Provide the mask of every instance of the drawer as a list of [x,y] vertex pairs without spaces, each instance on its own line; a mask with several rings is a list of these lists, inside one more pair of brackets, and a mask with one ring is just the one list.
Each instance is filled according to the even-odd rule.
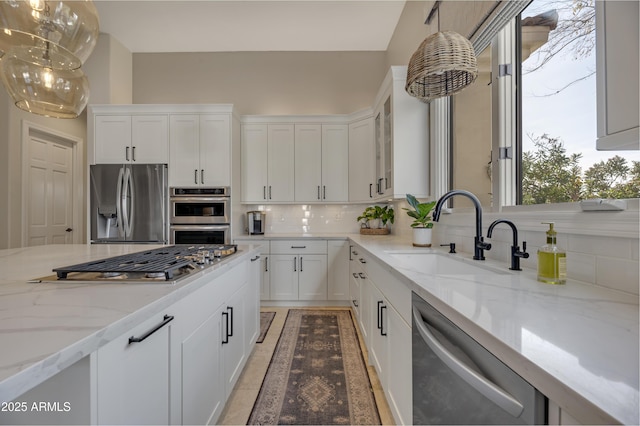
[[327,254],[327,240],[306,240],[271,240],[270,249],[271,254]]

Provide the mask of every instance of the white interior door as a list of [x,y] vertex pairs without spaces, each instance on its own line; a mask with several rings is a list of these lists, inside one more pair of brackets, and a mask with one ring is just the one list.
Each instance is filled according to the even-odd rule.
[[28,170],[26,188],[26,208],[27,234],[26,245],[31,246],[49,244],[67,244],[73,242],[73,149],[72,145],[53,139],[49,140],[45,135],[33,132],[29,134],[28,147]]

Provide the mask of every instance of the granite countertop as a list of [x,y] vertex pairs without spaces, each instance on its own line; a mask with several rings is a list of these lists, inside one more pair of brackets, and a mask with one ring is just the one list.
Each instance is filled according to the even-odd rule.
[[160,247],[155,245],[98,244],[94,245],[52,245],[0,250],[0,347],[0,401],[10,401],[59,372],[151,316],[156,314],[197,289],[209,280],[197,280],[205,275],[215,278],[257,252],[258,246],[246,245],[238,246],[238,253],[223,260],[213,266],[191,274],[186,278],[175,283],[116,283],[112,282],[32,283],[27,281],[52,274],[52,268]]
[[[382,237],[353,235],[349,238],[372,256],[389,266],[388,270],[424,299],[448,317],[462,329],[548,397],[566,410],[579,421],[606,424],[614,423],[639,424],[639,317],[638,296],[570,280],[564,285],[549,285],[538,282],[533,271],[508,271],[509,261],[474,261],[469,253],[448,254],[446,250],[413,248],[409,240],[392,236]],[[420,266],[403,262],[403,253],[434,252],[469,263],[494,268],[501,273],[479,274],[437,275],[420,272]]]

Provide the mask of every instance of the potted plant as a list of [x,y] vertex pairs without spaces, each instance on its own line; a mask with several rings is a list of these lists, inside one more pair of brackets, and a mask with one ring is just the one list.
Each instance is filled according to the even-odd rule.
[[410,226],[413,228],[413,246],[420,247],[431,247],[431,236],[433,225],[432,216],[431,218],[432,209],[435,207],[436,201],[421,203],[412,194],[406,194],[406,198],[407,202],[412,209],[402,208],[407,211],[407,215],[414,219]]
[[388,224],[394,224],[394,211],[392,207],[388,206],[368,206],[356,220],[361,223],[360,233],[365,234],[378,235],[389,234],[389,229]]

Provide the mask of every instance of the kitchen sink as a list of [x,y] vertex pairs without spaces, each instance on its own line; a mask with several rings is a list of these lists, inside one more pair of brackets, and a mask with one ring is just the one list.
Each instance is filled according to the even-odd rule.
[[397,260],[401,265],[412,269],[416,271],[434,275],[465,275],[508,274],[508,271],[496,268],[471,259],[457,258],[445,254],[430,252],[406,252],[388,251],[387,253],[395,260]]

